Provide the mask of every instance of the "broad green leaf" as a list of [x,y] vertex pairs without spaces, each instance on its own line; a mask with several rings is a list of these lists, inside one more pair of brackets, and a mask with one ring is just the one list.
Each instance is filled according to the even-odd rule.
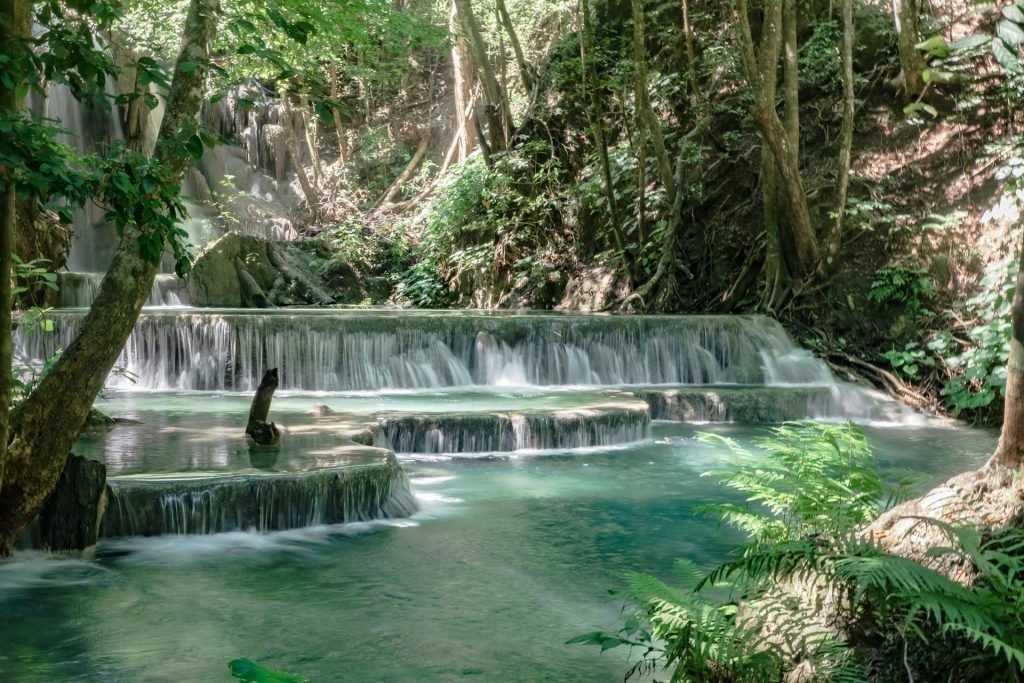
[[1009,47],[1014,47],[1024,43],[1024,28],[1017,24],[1011,21],[1004,20],[997,23],[997,35]]
[[992,39],[992,51],[994,56],[1003,68],[1012,73],[1020,73],[1020,62],[1019,57],[999,38],[997,37]]
[[947,57],[952,53],[949,45],[942,36],[936,35],[924,41],[915,45],[916,49],[922,50],[934,57],[941,58]]
[[1019,24],[1024,24],[1024,11],[1015,5],[1010,5],[1002,9],[1002,14],[1006,19]]

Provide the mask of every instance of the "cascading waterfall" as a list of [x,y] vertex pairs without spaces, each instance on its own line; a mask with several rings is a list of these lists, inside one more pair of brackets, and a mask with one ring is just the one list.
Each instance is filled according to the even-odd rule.
[[102,524],[102,534],[107,537],[173,534],[207,534],[243,530],[272,531],[312,526],[408,516],[417,510],[407,477],[393,459],[388,467],[325,469],[299,474],[287,473],[264,475],[183,478],[134,476],[113,477],[110,481],[110,499]]
[[[103,273],[64,272],[58,274],[58,283],[61,308],[89,308],[96,296],[103,277]],[[150,294],[145,305],[150,306],[176,307],[187,306],[189,301],[188,291],[183,281],[173,274],[165,273],[157,273]]]
[[614,446],[641,441],[649,437],[650,415],[646,404],[635,405],[608,405],[545,413],[484,413],[429,415],[397,415],[379,417],[381,428],[376,444],[401,453],[441,454],[512,452],[526,450],[558,450]]
[[[263,94],[255,110],[249,111],[237,106],[238,92],[207,108],[205,116],[210,125],[242,144],[221,145],[205,151],[203,158],[185,174],[181,192],[190,216],[183,224],[190,243],[199,248],[231,230],[276,241],[298,239],[291,215],[302,200],[301,190],[288,176],[288,161],[279,118],[284,115],[278,102]],[[63,279],[71,291],[61,293],[62,307],[88,307],[94,299],[102,273],[108,268],[119,240],[115,228],[105,220],[105,209],[91,202],[74,214],[72,247]],[[118,106],[96,107],[81,104],[63,85],[50,85],[45,100],[34,108],[68,132],[57,137],[83,154],[103,151],[112,143],[126,140]],[[186,306],[182,288],[164,282],[149,300],[147,306]],[[153,111],[142,135],[148,147],[153,144],[162,113],[162,106]],[[173,261],[166,257],[161,269],[167,274],[173,271]],[[116,95],[116,84],[111,80],[107,85],[108,95]],[[302,130],[301,116],[293,122],[293,130]],[[263,142],[250,145],[249,139]]]
[[[144,310],[108,381],[108,388],[125,390],[143,407],[149,392],[217,392],[202,398],[220,417],[167,413],[155,406],[137,429],[126,425],[92,446],[92,453],[116,466],[102,532],[109,536],[281,529],[407,515],[415,509],[415,500],[391,450],[406,457],[545,452],[626,447],[650,440],[653,420],[758,423],[807,418],[906,421],[909,410],[864,390],[837,382],[823,362],[795,346],[778,322],[760,316],[625,316],[320,309],[238,310]],[[293,392],[356,392],[367,404],[347,415],[332,408],[285,419],[283,446],[304,468],[291,471],[251,453],[240,461],[242,409],[217,405],[239,401],[216,393],[254,391],[267,368],[278,368],[281,390]],[[57,330],[50,335],[17,330],[14,336],[16,359],[39,367],[49,355],[71,343],[86,313],[80,309],[51,312]],[[365,460],[344,462],[316,455],[322,447],[358,448],[344,437],[375,442]],[[65,275],[68,293],[95,285],[94,278]],[[176,457],[147,457],[162,434]],[[374,393],[393,392],[389,411],[374,408]],[[154,291],[165,303],[176,282],[168,280]],[[351,395],[337,398],[351,410],[358,398]],[[454,401],[461,408],[445,411],[442,404]]]
[[[254,390],[267,368],[279,367],[282,390],[335,391],[524,385],[547,386],[776,384],[835,384],[825,364],[796,347],[779,324],[767,318],[734,316],[634,316],[630,317],[523,315],[503,317],[476,314],[423,316],[374,311],[286,311],[255,314],[235,312],[144,312],[117,364],[134,378],[131,387],[160,390]],[[53,335],[15,335],[16,355],[38,363],[56,349],[68,346],[83,318],[82,312],[54,312],[58,332]],[[129,387],[127,380],[112,375],[111,387]]]

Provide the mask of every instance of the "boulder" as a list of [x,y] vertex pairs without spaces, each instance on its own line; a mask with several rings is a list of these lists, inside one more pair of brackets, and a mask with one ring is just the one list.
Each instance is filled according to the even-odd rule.
[[231,232],[223,236],[199,255],[188,278],[188,290],[192,305],[200,307],[257,308],[279,305],[302,304],[328,305],[334,303],[333,296],[318,282],[318,276],[294,245]]

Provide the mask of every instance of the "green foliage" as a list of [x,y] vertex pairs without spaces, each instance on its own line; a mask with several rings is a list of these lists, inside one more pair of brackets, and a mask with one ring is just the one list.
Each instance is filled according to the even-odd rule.
[[[939,526],[950,545],[929,550],[929,558],[952,556],[962,565],[975,566],[979,579],[967,588],[916,562],[886,554],[874,538],[856,531],[895,499],[871,466],[870,449],[857,427],[800,423],[782,425],[758,443],[765,455],[755,456],[727,438],[701,437],[727,446],[736,459],[720,476],[723,484],[745,495],[747,505],[719,505],[711,509],[725,522],[750,534],[750,541],[735,558],[705,574],[688,561],[677,562],[677,588],[639,572],[630,574],[626,598],[634,607],[617,633],[592,632],[568,642],[598,645],[603,650],[626,644],[639,650],[642,658],[631,672],[670,668],[672,681],[777,682],[800,661],[811,665],[815,681],[862,681],[867,677],[857,647],[879,643],[871,637],[893,638],[924,654],[924,666],[933,666],[937,657],[961,656],[974,660],[989,680],[1013,680],[1024,674],[1024,532],[1015,530],[989,538],[976,530],[957,528],[935,520],[921,519],[921,523]],[[814,619],[823,598],[847,615],[846,633],[858,641],[843,641],[833,629]],[[902,671],[904,661],[890,663]]]
[[893,265],[884,266],[875,272],[868,295],[872,302],[879,305],[901,305],[914,317],[932,315],[926,307],[927,300],[934,296],[935,290],[934,281],[926,269],[916,266]]
[[535,286],[540,286],[548,275],[546,264],[561,238],[559,228],[562,197],[559,188],[563,181],[563,169],[548,143],[533,141],[505,153],[492,155],[492,166],[488,167],[480,154],[474,154],[451,171],[440,184],[425,219],[422,239],[415,250],[416,264],[401,277],[400,294],[417,305],[436,306],[447,304],[451,294],[502,278],[514,281],[523,277]]
[[971,344],[961,348],[949,333],[938,336],[933,346],[943,357],[945,364],[955,373],[942,390],[948,405],[956,411],[970,411],[985,408],[1004,396],[1011,333],[1010,310],[1015,289],[1018,265],[1016,258],[1010,257],[989,266],[983,279],[981,292],[968,300],[966,312],[973,322],[965,333]]
[[305,677],[271,669],[265,666],[248,659],[241,658],[230,661],[228,665],[232,676],[246,683],[307,683],[309,679]]
[[912,380],[919,380],[924,376],[923,368],[932,368],[936,367],[936,361],[931,350],[923,348],[916,342],[908,342],[900,349],[891,349],[881,354],[882,358],[886,360],[891,366],[901,374]]
[[[949,406],[958,413],[995,410],[998,414],[1000,402],[1004,395],[1011,334],[1010,310],[1015,291],[1019,265],[1017,256],[1011,255],[988,266],[982,279],[980,292],[969,300],[957,318],[968,321],[964,328],[965,339],[957,339],[949,332],[939,334],[929,345],[943,360],[951,375],[941,392]],[[1024,156],[1018,148],[1010,150],[1012,156],[1000,169],[996,177],[1004,182],[1003,194],[1019,208],[1024,206]]]
[[1002,16],[996,27],[996,34],[992,40],[991,47],[993,55],[1002,67],[1009,73],[1016,74],[1021,73],[1020,47],[1024,42],[1024,1],[1018,0],[1014,3],[1008,5],[1002,9]]
[[772,429],[770,436],[757,440],[756,444],[765,454],[762,458],[747,451],[734,441],[717,435],[702,434],[699,439],[724,446],[734,455],[735,460],[729,468],[710,472],[726,487],[744,494],[747,503],[757,503],[757,508],[749,505],[721,504],[709,509],[721,520],[745,532],[757,543],[786,541],[810,535],[831,534],[871,520],[878,514],[885,495],[885,485],[872,466],[873,460],[869,446],[862,432],[850,426],[807,423],[788,423]]
[[814,22],[811,36],[801,46],[799,52],[799,69],[801,86],[812,87],[831,95],[838,96],[842,91],[841,59],[838,47],[841,41],[841,28],[839,22],[833,19],[825,19]]

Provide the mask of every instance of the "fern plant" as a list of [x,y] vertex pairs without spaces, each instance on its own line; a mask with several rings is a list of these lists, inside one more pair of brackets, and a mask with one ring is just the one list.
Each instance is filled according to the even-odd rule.
[[677,588],[642,573],[630,573],[625,597],[631,608],[623,628],[614,633],[592,632],[568,641],[599,645],[603,650],[623,645],[640,649],[641,659],[628,674],[667,669],[673,682],[782,682],[792,669],[801,668],[801,680],[850,682],[868,680],[864,651],[883,652],[885,642],[902,642],[903,652],[891,654],[889,665],[904,681],[912,670],[907,652],[912,643],[921,680],[928,680],[955,665],[960,680],[1019,680],[1024,673],[1024,532],[1014,531],[989,539],[976,530],[956,528],[939,521],[921,518],[920,523],[939,525],[951,544],[929,551],[929,558],[952,560],[975,569],[978,579],[968,588],[911,559],[887,555],[875,539],[857,530],[902,496],[906,483],[889,490],[872,466],[871,450],[857,427],[792,422],[775,428],[757,444],[765,453],[756,456],[728,438],[704,435],[701,439],[723,445],[734,455],[731,466],[715,473],[725,486],[745,494],[747,505],[724,504],[707,508],[723,521],[746,532],[752,540],[733,559],[704,575],[688,560],[677,561]]

